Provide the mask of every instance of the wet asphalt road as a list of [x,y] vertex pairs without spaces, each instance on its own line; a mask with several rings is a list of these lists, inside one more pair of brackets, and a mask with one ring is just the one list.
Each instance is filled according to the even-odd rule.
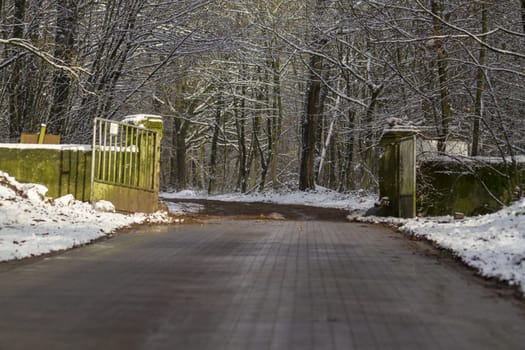
[[212,220],[198,224],[147,227],[120,234],[114,238],[48,258],[13,264],[0,264],[0,349],[338,349],[523,349],[525,345],[525,303],[511,296],[508,290],[474,276],[472,272],[422,242],[414,242],[386,228],[342,222],[321,221]]

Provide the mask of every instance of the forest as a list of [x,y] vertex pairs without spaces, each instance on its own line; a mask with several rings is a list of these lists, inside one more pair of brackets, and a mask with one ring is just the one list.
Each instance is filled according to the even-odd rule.
[[161,178],[164,189],[200,188],[212,193],[233,191],[246,192],[288,189],[311,190],[317,185],[341,191],[377,190],[378,143],[385,125],[393,121],[418,128],[421,138],[435,141],[438,153],[446,154],[449,142],[465,142],[470,156],[492,156],[515,162],[516,156],[525,154],[525,0],[361,0],[229,0],[0,0],[0,142],[18,142],[21,132],[36,132],[43,122],[51,133],[60,134],[64,143],[90,143],[94,117],[120,120],[128,114],[149,113],[164,116]]

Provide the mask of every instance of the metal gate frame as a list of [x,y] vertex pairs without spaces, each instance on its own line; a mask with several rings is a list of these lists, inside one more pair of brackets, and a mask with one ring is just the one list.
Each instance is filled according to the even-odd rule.
[[[156,131],[126,123],[95,117],[93,125],[92,159],[91,174],[91,202],[104,199],[119,203],[120,208],[116,210],[133,211],[140,207],[141,196],[147,193],[154,193],[158,187],[156,172],[156,167],[158,154],[157,149],[160,143],[159,135]],[[128,206],[127,202],[135,203]]]

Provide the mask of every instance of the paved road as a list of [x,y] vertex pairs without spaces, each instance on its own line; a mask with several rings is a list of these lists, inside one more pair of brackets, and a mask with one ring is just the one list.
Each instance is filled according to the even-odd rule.
[[413,242],[385,228],[340,222],[300,221],[224,221],[169,227],[155,227],[119,235],[115,238],[59,255],[22,264],[0,264],[0,349],[301,349],[523,349],[525,345],[525,303],[508,296],[508,292],[472,276],[471,272],[419,242]]

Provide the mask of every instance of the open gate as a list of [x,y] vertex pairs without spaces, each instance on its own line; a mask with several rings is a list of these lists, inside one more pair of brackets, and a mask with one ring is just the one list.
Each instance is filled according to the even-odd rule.
[[158,202],[158,170],[160,142],[160,137],[157,131],[148,129],[141,125],[137,126],[126,122],[120,122],[99,118],[94,119],[93,136],[91,180],[91,203],[101,200],[111,201],[119,211],[134,212],[151,212],[157,210]]

